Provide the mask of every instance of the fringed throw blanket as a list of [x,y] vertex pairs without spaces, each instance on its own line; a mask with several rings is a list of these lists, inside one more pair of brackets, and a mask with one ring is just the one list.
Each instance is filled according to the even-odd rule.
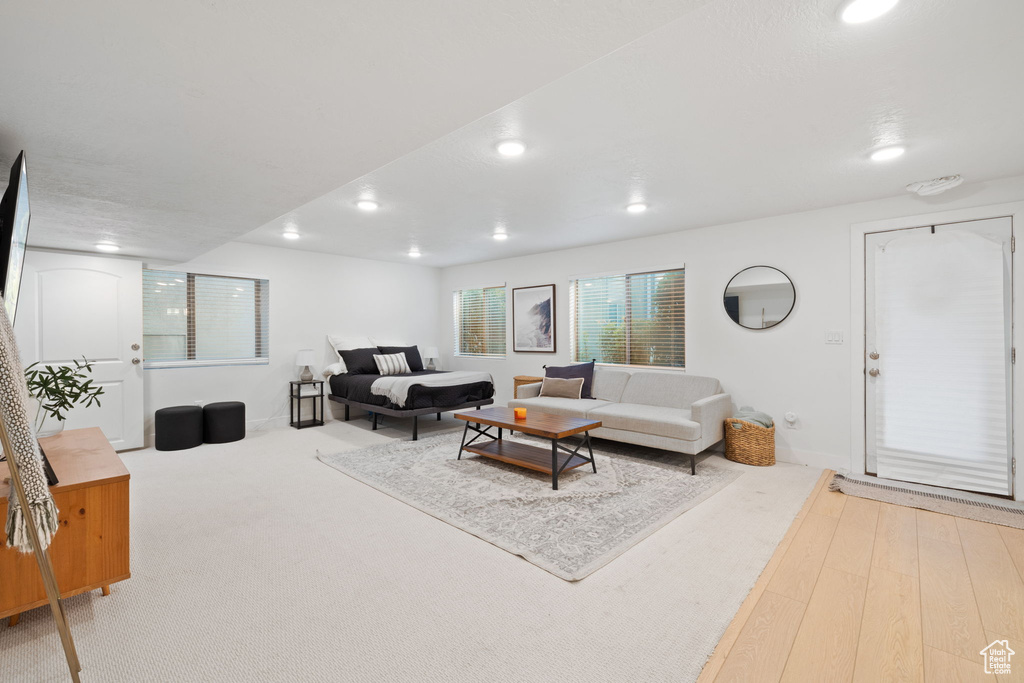
[[493,382],[493,378],[490,373],[474,371],[453,371],[427,375],[406,375],[386,376],[374,381],[370,390],[373,395],[385,396],[401,409],[405,406],[410,388],[414,385],[420,385],[430,387],[452,386],[482,382]]
[[[9,466],[16,463],[29,506],[29,512],[35,521],[42,547],[47,548],[58,527],[58,511],[48,488],[42,460],[32,423],[28,416],[29,397],[27,384],[11,325],[4,308],[0,304],[0,416],[13,452],[5,452]],[[7,544],[27,553],[33,551],[25,516],[12,482],[8,495],[8,514],[5,529]]]

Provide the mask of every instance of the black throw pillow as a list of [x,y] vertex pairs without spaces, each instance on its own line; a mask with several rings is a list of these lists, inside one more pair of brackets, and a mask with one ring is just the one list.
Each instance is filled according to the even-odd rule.
[[338,353],[344,361],[347,369],[347,374],[353,375],[366,374],[378,374],[379,372],[373,356],[380,352],[375,346],[370,348],[366,348],[347,350],[340,350]]
[[409,367],[412,372],[416,372],[424,370],[424,366],[417,345],[407,347],[391,346],[378,346],[380,353],[385,354],[404,353],[406,357]]
[[584,382],[582,388],[581,398],[588,399],[593,399],[591,392],[595,362],[591,361],[589,362],[557,367],[548,366],[546,369],[546,377],[565,379],[583,378]]

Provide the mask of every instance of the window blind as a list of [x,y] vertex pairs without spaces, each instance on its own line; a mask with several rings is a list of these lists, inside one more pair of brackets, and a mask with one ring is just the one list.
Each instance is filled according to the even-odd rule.
[[570,326],[572,357],[573,361],[584,362],[593,359],[600,363],[681,368],[685,366],[685,285],[684,268],[671,270],[576,279],[572,281],[570,288]]
[[454,318],[454,355],[481,357],[504,357],[506,353],[506,298],[505,285],[497,287],[470,289],[456,291],[453,296]]
[[269,284],[267,280],[148,269],[143,269],[144,351],[146,367],[171,367],[193,365],[269,362]]

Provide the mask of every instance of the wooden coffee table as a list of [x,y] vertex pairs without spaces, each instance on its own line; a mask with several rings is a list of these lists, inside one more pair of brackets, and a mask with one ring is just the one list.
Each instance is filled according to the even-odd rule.
[[[558,477],[560,473],[590,463],[596,474],[596,464],[590,442],[589,430],[602,426],[600,421],[562,416],[540,412],[530,408],[525,420],[515,420],[513,409],[505,407],[492,407],[486,409],[456,413],[455,418],[467,421],[458,457],[460,460],[463,451],[552,475],[552,489],[558,490]],[[502,439],[504,429],[537,436],[551,441],[551,450],[527,444]],[[573,450],[559,442],[563,439],[582,433],[582,439]],[[580,455],[579,450],[585,445],[590,458]],[[466,442],[470,430],[477,434]],[[490,432],[492,427],[497,428],[496,436]],[[477,443],[480,438],[491,439]]]

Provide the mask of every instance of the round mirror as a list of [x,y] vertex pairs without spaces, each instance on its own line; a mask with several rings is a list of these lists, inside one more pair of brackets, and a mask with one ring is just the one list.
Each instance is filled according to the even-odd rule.
[[739,325],[747,329],[766,329],[777,325],[787,318],[795,305],[795,287],[786,274],[775,268],[767,266],[753,266],[740,271],[729,281],[724,294],[724,307],[729,317]]

